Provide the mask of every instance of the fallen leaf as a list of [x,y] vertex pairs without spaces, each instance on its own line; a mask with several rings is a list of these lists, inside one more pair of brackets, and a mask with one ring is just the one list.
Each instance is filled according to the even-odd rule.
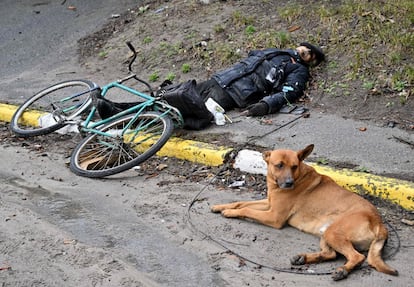
[[168,167],[168,165],[166,164],[161,164],[157,166],[157,170],[160,171]]
[[67,9],[72,11],[76,11],[76,7],[74,6],[68,6]]
[[41,150],[43,148],[42,145],[38,144],[35,144],[34,147],[36,150]]
[[247,266],[246,265],[246,261],[244,259],[240,258],[239,259],[239,267]]
[[363,11],[362,16],[365,17],[372,14],[372,11],[367,11],[369,12],[364,12]]
[[273,123],[272,119],[262,119],[261,122],[261,124],[267,125],[271,125]]
[[153,178],[158,176],[160,174],[156,173],[154,173],[149,175],[145,178],[148,179]]
[[288,32],[293,32],[300,29],[302,27],[298,25],[292,25],[294,26],[290,26],[288,29]]
[[3,266],[0,266],[0,271],[5,270],[11,270],[11,266],[7,265]]
[[76,244],[77,242],[77,240],[75,239],[64,239],[63,244],[67,245],[72,244]]
[[361,127],[360,126],[359,131],[364,132],[368,129],[365,127]]
[[402,219],[401,222],[407,225],[412,226],[414,225],[414,220]]

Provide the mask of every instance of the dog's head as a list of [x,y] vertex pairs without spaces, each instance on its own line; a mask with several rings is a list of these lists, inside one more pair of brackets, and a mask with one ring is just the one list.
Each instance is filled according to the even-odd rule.
[[300,176],[300,166],[303,160],[312,152],[314,146],[312,143],[302,150],[298,151],[286,150],[281,150],[265,151],[262,156],[267,164],[267,180],[271,180],[271,183],[276,184],[279,188],[284,189],[293,189],[295,182]]

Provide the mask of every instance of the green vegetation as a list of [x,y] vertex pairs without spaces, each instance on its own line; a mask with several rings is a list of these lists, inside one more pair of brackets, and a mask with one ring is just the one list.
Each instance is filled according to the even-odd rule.
[[166,80],[174,81],[175,77],[176,77],[175,73],[171,72],[169,72],[166,77]]
[[184,63],[181,68],[182,72],[185,73],[189,73],[191,70],[191,65],[186,63]]
[[160,48],[159,46],[160,51],[167,55],[169,57],[171,57],[180,54],[181,50],[182,44],[181,42],[175,43],[164,42],[160,42]]
[[219,24],[215,24],[217,25],[214,25],[214,32],[217,33],[221,33],[225,31],[225,27],[224,29],[223,25]]
[[244,14],[243,12],[239,11],[234,11],[232,15],[232,23],[237,26],[242,26],[242,27],[254,24],[255,20],[254,16]]
[[[329,60],[327,64],[331,76],[336,79],[341,78],[345,86],[337,86],[331,91],[333,95],[337,93],[344,94],[349,94],[351,89],[358,84],[364,88],[370,90],[392,89],[396,91],[411,90],[408,94],[413,94],[414,78],[414,70],[411,59],[414,52],[414,36],[412,28],[414,24],[414,2],[407,0],[385,1],[349,0],[339,2],[323,1],[304,2],[292,1],[285,5],[279,5],[277,9],[278,16],[287,23],[287,27],[298,25],[297,31],[290,32],[282,29],[278,30],[255,17],[254,13],[247,15],[240,11],[233,12],[230,22],[226,25],[216,26],[214,30],[219,35],[227,34],[226,44],[218,43],[213,47],[209,57],[203,59],[210,61],[217,60],[225,65],[244,55],[235,53],[237,48],[249,50],[270,47],[292,47],[302,40],[324,44],[327,54],[350,55],[347,59],[341,61]],[[241,33],[233,33],[238,28],[244,30],[245,37],[237,41],[233,38],[235,34],[240,38]]]
[[317,164],[324,165],[328,165],[329,163],[329,161],[325,158],[318,158],[316,161]]
[[[345,81],[361,81],[364,88],[369,89],[392,89],[399,92],[409,88],[413,93],[414,78],[412,56],[414,52],[414,36],[412,28],[414,24],[414,2],[409,0],[382,1],[354,0],[348,0],[339,2],[319,1],[304,4],[292,3],[284,7],[279,8],[279,15],[291,25],[304,25],[301,19],[313,19],[312,25],[313,29],[309,30],[308,41],[327,43],[329,47],[328,53],[349,56],[348,60],[341,63],[327,63],[333,76],[341,75]],[[333,68],[340,65],[339,70]]]
[[150,73],[149,80],[151,82],[155,82],[159,79],[159,75],[157,71],[153,72],[151,75]]
[[147,10],[148,12],[149,6],[150,5],[147,5],[139,7],[138,11],[140,12],[138,13],[142,13],[141,14],[146,12]]
[[99,57],[102,58],[106,58],[108,56],[108,52],[106,51],[100,51],[98,54]]
[[359,166],[355,168],[354,167],[354,171],[358,172],[369,173],[370,173],[369,169],[363,166]]
[[[312,75],[318,83],[318,88],[332,97],[349,96],[363,98],[384,95],[388,97],[392,93],[397,96],[390,100],[389,106],[397,104],[405,104],[414,93],[414,67],[413,63],[414,47],[414,2],[410,0],[379,1],[357,0],[330,1],[326,0],[314,1],[295,1],[281,2],[274,6],[274,1],[258,0],[258,7],[247,9],[248,3],[229,13],[225,21],[211,21],[211,27],[205,26],[202,32],[196,25],[187,27],[181,38],[174,38],[174,42],[161,41],[154,46],[151,36],[144,37],[143,43],[151,43],[152,47],[145,59],[155,68],[157,59],[162,55],[181,65],[181,73],[191,72],[191,65],[183,62],[197,63],[197,67],[208,67],[209,72],[221,69],[234,63],[245,56],[248,51],[270,47],[291,48],[303,41],[321,44],[327,56],[327,62],[319,68],[315,69]],[[222,13],[222,4],[212,4],[207,7],[193,3],[185,9],[201,15],[209,9],[215,9],[215,15]],[[159,15],[146,13],[145,16],[161,19]],[[147,11],[144,6],[141,13]],[[174,69],[171,64],[167,69]],[[365,92],[354,93],[361,90]]]
[[149,36],[148,36],[144,38],[143,41],[144,44],[148,44],[152,42],[152,38]]
[[248,35],[251,35],[255,33],[256,32],[256,28],[252,25],[248,25],[245,29],[245,33]]
[[372,81],[368,81],[370,82],[365,82],[363,83],[363,87],[368,90],[372,90],[374,88],[374,84],[376,84]]

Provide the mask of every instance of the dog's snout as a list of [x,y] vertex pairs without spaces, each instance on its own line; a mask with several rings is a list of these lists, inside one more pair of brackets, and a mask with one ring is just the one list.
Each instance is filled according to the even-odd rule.
[[294,183],[294,180],[291,178],[287,179],[285,182],[285,186],[288,187],[292,187]]
[[285,189],[289,189],[294,187],[294,179],[292,178],[288,178],[286,179],[282,182],[280,182],[278,183],[279,187]]

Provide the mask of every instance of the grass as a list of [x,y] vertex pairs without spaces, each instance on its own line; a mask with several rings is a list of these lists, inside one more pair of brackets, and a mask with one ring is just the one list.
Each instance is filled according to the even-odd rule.
[[[272,26],[266,27],[263,21],[255,17],[254,13],[247,15],[240,11],[233,12],[231,24],[226,27],[220,26],[220,33],[224,34],[228,31],[234,30],[234,27],[241,27],[245,30],[237,44],[245,47],[238,47],[247,50],[268,47],[291,47],[297,44],[303,38],[308,41],[328,45],[324,48],[328,54],[347,54],[348,58],[339,62],[335,60],[327,62],[333,76],[341,78],[346,82],[359,81],[361,86],[367,89],[391,89],[398,92],[409,89],[409,94],[413,94],[414,72],[412,57],[414,53],[414,36],[413,32],[414,18],[414,2],[410,0],[380,1],[356,0],[346,0],[341,2],[321,1],[306,2],[302,1],[292,1],[285,5],[279,5],[277,9],[278,16],[288,24],[286,26],[300,25],[300,33],[290,33],[284,30],[275,30]],[[225,46],[221,45],[213,52],[222,62],[227,64],[230,60],[234,61],[236,55],[230,51],[236,50],[234,44],[230,43]],[[344,86],[340,89],[344,93]]]
[[[185,67],[189,55],[199,67],[208,67],[213,71],[229,66],[245,56],[247,51],[269,47],[288,48],[294,47],[302,41],[320,44],[328,56],[328,60],[324,67],[326,74],[323,79],[326,84],[324,88],[333,96],[352,94],[355,88],[376,91],[376,95],[390,91],[401,93],[399,103],[406,103],[410,95],[414,94],[414,67],[413,63],[414,45],[414,1],[410,0],[379,1],[359,0],[327,1],[307,1],[297,0],[275,4],[271,1],[263,0],[256,3],[266,8],[258,11],[267,11],[266,17],[261,13],[255,13],[254,9],[243,9],[232,11],[226,21],[211,23],[210,32],[212,36],[207,46],[197,44],[206,36],[193,25],[182,37],[174,42],[160,41],[157,47],[151,49],[149,59],[155,59],[157,54],[164,54],[169,58],[180,59],[181,73],[191,72],[190,66]],[[153,42],[152,31],[148,31],[142,42],[148,44]],[[191,2],[195,12],[204,7]],[[222,4],[217,4],[217,16],[221,12]],[[148,17],[161,17],[147,13]],[[290,27],[297,27],[290,31]],[[207,9],[212,9],[210,5]]]
[[[329,69],[327,81],[332,83],[336,79],[341,79],[345,86],[332,85],[326,88],[331,95],[340,94],[349,94],[356,85],[368,90],[402,92],[399,103],[403,104],[407,102],[409,95],[414,94],[414,69],[413,65],[414,43],[413,27],[414,23],[414,2],[410,0],[380,1],[356,0],[346,0],[344,1],[314,1],[310,2],[300,1],[291,1],[285,5],[280,5],[277,9],[278,15],[286,24],[285,26],[299,26],[301,30],[290,33],[278,31],[280,37],[273,37],[279,40],[273,46],[280,47],[291,47],[303,39],[324,45],[324,49],[328,56],[327,69]],[[261,43],[265,42],[259,38],[267,32],[256,22],[251,23],[261,33],[255,33],[253,42]],[[347,55],[347,57],[335,57],[329,58],[329,55]],[[253,47],[258,47],[261,45],[256,43]],[[267,33],[271,33],[271,27]]]
[[181,68],[182,73],[189,73],[191,70],[191,65],[187,63],[184,63]]
[[159,73],[160,72],[157,71],[153,72],[151,75],[150,73],[149,80],[151,82],[156,82],[159,78]]
[[[325,36],[320,39],[329,44],[329,50],[338,54],[345,54],[349,55],[348,61],[341,64],[342,69],[332,72],[344,74],[344,78],[350,80],[362,80],[366,83],[375,83],[376,86],[389,88],[399,91],[408,88],[412,89],[414,82],[414,77],[411,58],[414,52],[414,36],[412,28],[414,21],[414,2],[406,0],[384,1],[364,1],[349,0],[343,1],[340,5],[322,1],[314,2],[308,10],[300,9],[302,18],[310,18],[310,13],[317,14],[314,34]],[[291,7],[281,8],[281,16],[289,14]],[[285,21],[292,21],[292,17],[285,16]]]

